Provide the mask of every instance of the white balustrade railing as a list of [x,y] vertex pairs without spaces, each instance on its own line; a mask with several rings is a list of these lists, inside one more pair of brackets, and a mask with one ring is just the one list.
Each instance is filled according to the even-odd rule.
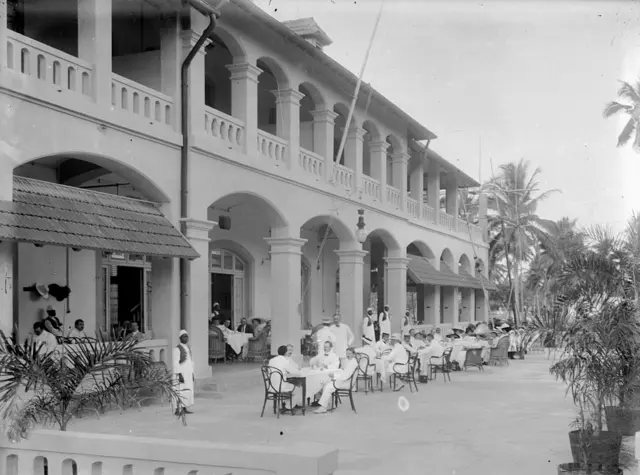
[[[65,431],[34,430],[27,439],[14,443],[7,440],[4,429],[0,439],[0,467],[4,468],[2,475],[85,474],[121,474],[152,475],[161,473],[186,475],[197,474],[256,475],[331,475],[338,469],[338,451],[319,445],[295,443],[287,448],[255,446],[238,443],[210,443],[203,441],[153,438]],[[148,422],[153,425],[153,417]],[[172,417],[169,412],[166,417]]]
[[454,230],[455,222],[455,217],[445,212],[440,211],[439,214],[439,225],[444,226],[450,230]]
[[468,234],[467,226],[467,222],[466,220],[461,218],[457,218],[457,231],[462,232],[467,232]]
[[87,62],[10,30],[7,30],[7,43],[1,48],[6,54],[6,67],[10,70],[38,79],[54,87],[59,90],[75,92],[82,95],[91,96],[91,86],[92,66]]
[[354,188],[354,174],[352,170],[344,166],[334,162],[333,169],[333,178],[336,185],[347,190],[350,190]]
[[400,208],[401,202],[401,194],[400,190],[391,186],[387,186],[387,202],[398,208]]
[[242,148],[244,141],[244,123],[240,120],[228,115],[213,108],[205,106],[205,127],[206,135],[212,137],[227,147],[236,148]]
[[324,176],[324,158],[318,154],[301,148],[300,150],[299,163],[301,168],[312,175],[316,177],[320,178]]
[[417,217],[418,215],[418,202],[414,198],[408,197],[407,196],[406,202],[406,206],[407,212],[410,216]]
[[257,138],[258,155],[266,157],[277,162],[286,163],[287,157],[287,151],[288,145],[286,140],[268,133],[258,129]]
[[423,204],[422,217],[422,218],[430,222],[435,222],[435,211],[432,207],[425,203]]
[[368,176],[364,175],[362,178],[362,186],[364,195],[368,196],[374,199],[379,200],[381,199],[380,192],[381,188],[380,186],[380,182]]
[[133,114],[154,122],[168,125],[172,125],[173,109],[173,100],[168,96],[136,82],[118,75],[112,73],[111,90],[111,101],[114,108],[126,111]]
[[475,242],[483,242],[484,240],[484,235],[482,229],[477,225],[472,224],[471,227],[472,235]]

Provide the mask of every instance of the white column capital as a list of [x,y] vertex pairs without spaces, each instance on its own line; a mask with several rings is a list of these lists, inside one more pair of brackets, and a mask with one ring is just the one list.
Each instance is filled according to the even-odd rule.
[[406,269],[407,265],[410,261],[410,259],[406,257],[386,257],[384,259],[387,264],[387,269],[391,270],[394,269]]
[[304,94],[294,89],[289,89],[280,90],[280,89],[270,91],[276,98],[276,104],[285,103],[289,103],[295,105],[299,105],[302,98],[306,97]]
[[[191,49],[194,45],[195,46],[200,37],[200,33],[191,30],[181,31],[180,35],[183,47]],[[213,42],[211,39],[207,39],[200,48],[198,52],[199,54],[206,55],[206,47]]]
[[234,63],[225,66],[231,72],[230,78],[232,81],[237,80],[241,80],[246,79],[252,81],[257,84],[258,82],[258,77],[262,74],[263,70],[256,66],[250,63],[247,62],[243,63]]
[[367,130],[360,127],[356,125],[351,125],[348,131],[348,136],[346,136],[350,139],[354,139],[362,141],[367,132]]
[[339,264],[364,264],[364,258],[369,252],[359,249],[348,249],[346,250],[337,250],[333,251],[339,256]]
[[388,142],[384,141],[371,141],[369,144],[369,148],[372,153],[386,153],[390,145]]
[[335,125],[335,120],[338,116],[338,114],[330,110],[315,110],[310,112],[314,119],[314,122],[318,123],[321,122],[325,122],[331,125]]
[[265,238],[265,240],[271,247],[271,254],[301,254],[301,247],[305,244],[307,240],[305,239],[290,237],[285,237],[283,238]]
[[410,155],[404,152],[398,152],[400,153],[395,153],[391,155],[392,163],[394,164],[398,163],[407,164],[410,158]]
[[191,241],[197,241],[210,242],[209,232],[217,225],[217,222],[202,220],[191,218],[181,218],[179,222],[184,223],[186,238]]

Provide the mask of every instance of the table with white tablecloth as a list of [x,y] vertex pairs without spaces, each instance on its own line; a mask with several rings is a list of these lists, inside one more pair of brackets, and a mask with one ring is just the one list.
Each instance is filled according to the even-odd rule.
[[251,335],[246,333],[235,332],[233,333],[227,333],[225,337],[227,344],[237,353],[235,354],[240,354],[244,345],[246,345]]

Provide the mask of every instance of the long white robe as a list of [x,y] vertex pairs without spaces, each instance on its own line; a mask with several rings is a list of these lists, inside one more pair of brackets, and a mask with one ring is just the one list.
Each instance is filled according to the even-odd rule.
[[335,323],[329,327],[335,336],[335,345],[334,350],[336,354],[339,358],[345,358],[347,348],[353,344],[354,339],[354,335],[349,326],[341,322],[338,327]]
[[[390,335],[391,333],[391,314],[388,312],[381,312],[378,319],[380,331],[380,336],[385,333]],[[385,318],[386,315],[386,320]]]
[[363,319],[363,325],[362,336],[368,338],[371,342],[375,342],[375,331],[373,323],[373,319],[368,315],[365,315]]
[[[176,375],[181,374],[185,383],[178,383],[178,390],[182,405],[188,408],[189,407],[194,405],[195,394],[194,379],[195,370],[191,350],[187,344],[179,343],[177,347],[173,349],[173,370]],[[179,346],[186,350],[186,358],[184,362],[180,364],[180,350]]]
[[404,337],[405,334],[408,334],[412,327],[410,317],[405,316],[404,318],[403,316],[403,322],[401,331],[401,335]]

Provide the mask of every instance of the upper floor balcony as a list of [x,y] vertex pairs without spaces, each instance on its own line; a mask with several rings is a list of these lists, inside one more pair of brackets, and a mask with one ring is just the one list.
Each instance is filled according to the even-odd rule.
[[[346,123],[351,96],[343,80],[261,25],[247,9],[261,10],[242,0],[225,5],[218,29],[192,63],[189,73],[189,122],[193,146],[205,154],[230,160],[316,188],[440,231],[483,242],[482,229],[459,218],[460,188],[478,184],[420,143],[429,134],[386,108],[375,92],[365,89],[348,129]],[[3,55],[0,87],[74,112],[91,115],[137,132],[180,143],[180,65],[206,25],[206,18],[192,10],[166,10],[174,3],[145,0],[31,0],[7,0],[7,24],[0,24]],[[338,156],[345,130],[346,136],[342,153]],[[322,35],[318,32],[315,39],[322,45]],[[447,196],[441,206],[441,193]]]

